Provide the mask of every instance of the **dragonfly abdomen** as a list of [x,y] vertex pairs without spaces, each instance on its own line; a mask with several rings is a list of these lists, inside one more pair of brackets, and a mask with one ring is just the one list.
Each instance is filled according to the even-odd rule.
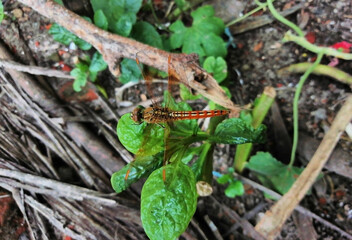
[[149,107],[143,111],[143,120],[149,123],[157,123],[170,122],[179,120],[196,119],[212,117],[219,116],[227,115],[229,112],[228,110],[219,110],[197,111],[173,111],[167,108],[155,107]]
[[206,110],[202,111],[173,111],[169,113],[171,118],[170,121],[181,120],[194,119],[198,119],[211,117],[227,115],[230,112],[227,110]]

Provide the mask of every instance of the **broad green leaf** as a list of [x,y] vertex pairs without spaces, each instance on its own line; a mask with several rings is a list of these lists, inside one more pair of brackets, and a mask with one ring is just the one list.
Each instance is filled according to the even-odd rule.
[[[150,239],[174,240],[184,232],[188,225],[196,209],[197,201],[196,182],[192,170],[186,165],[179,161],[168,165],[158,169],[152,173],[144,184],[141,195],[141,218],[144,230]],[[163,180],[163,171],[165,171],[166,181]]]
[[[137,156],[134,161],[128,164],[120,170],[112,175],[111,179],[111,183],[113,188],[118,194],[128,188],[131,184],[136,182],[140,179],[148,176],[155,170],[162,166],[163,158],[163,152],[154,156]],[[129,171],[128,177],[126,178],[127,171]]]
[[185,0],[175,0],[175,2],[177,6],[181,11],[185,9],[184,8],[188,5],[190,5],[188,4],[190,3]]
[[224,31],[225,26],[222,20],[214,16],[214,11],[213,6],[205,5],[192,12],[191,15],[193,19],[192,27],[185,27],[183,23],[179,20],[170,25],[169,29],[173,32],[170,38],[170,43],[173,50],[182,46],[182,53],[197,53],[202,61],[204,56],[225,57],[227,53],[226,44],[220,36]]
[[236,180],[238,181],[231,182],[227,188],[225,190],[225,195],[230,198],[233,198],[237,196],[241,196],[243,195],[245,191],[244,192],[244,187],[242,183],[243,182]]
[[164,128],[156,124],[146,124],[148,123],[137,124],[130,118],[130,114],[124,114],[118,122],[117,129],[117,134],[120,141],[124,146],[127,150],[135,154],[146,156],[151,156],[163,151],[164,147],[163,139],[164,135]]
[[236,118],[230,118],[232,119],[227,119],[220,123],[217,127],[214,135],[209,136],[208,141],[218,143],[234,144],[255,143],[260,143],[264,142],[265,138],[265,134],[266,128],[264,125],[260,125],[257,129],[247,125],[242,119]]
[[86,84],[88,76],[88,67],[86,64],[82,63],[78,63],[72,71],[71,69],[70,75],[74,77],[75,77],[74,84],[73,82],[73,87],[74,91],[78,92],[82,90],[82,86],[83,88]]
[[218,57],[216,58],[212,56],[211,56],[207,58],[206,59],[203,64],[203,68],[208,72],[213,74],[213,77],[218,81],[216,82],[221,83],[227,76],[227,66],[226,62],[222,57]]
[[161,37],[154,27],[154,26],[147,22],[143,21],[139,21],[134,25],[131,33],[131,37],[138,41],[160,49],[163,49],[163,45]]
[[55,23],[54,23],[49,30],[49,34],[50,34],[53,36],[54,40],[66,45],[68,45],[72,42],[74,42],[80,49],[84,50],[88,50],[92,47],[91,44],[88,43],[78,37],[63,27]]
[[103,1],[99,0],[91,0],[91,2],[94,12],[101,10],[107,18],[108,25],[108,29],[112,32],[124,36],[129,36],[132,29],[133,25],[136,21],[136,15],[140,8],[143,0],[107,0]]
[[273,157],[272,157],[270,153],[264,152],[258,152],[255,156],[251,157],[250,161],[245,166],[252,171],[257,174],[260,180],[264,185],[268,187],[272,187],[276,190],[282,194],[285,194],[290,188],[297,178],[301,173],[305,169],[294,167],[290,167],[278,161]]
[[0,23],[1,23],[4,17],[4,10],[3,5],[1,0],[0,3]]
[[225,184],[231,181],[233,178],[232,174],[225,174],[220,177],[215,180],[220,184]]
[[185,37],[186,33],[188,30],[180,20],[179,20],[171,24],[169,28],[173,33],[170,38],[170,45],[172,49],[180,48],[183,44],[185,41]]
[[90,78],[90,80],[94,82],[96,80],[96,76],[98,72],[105,70],[107,68],[107,64],[104,60],[102,56],[99,52],[95,52],[93,55],[89,68]]
[[121,74],[119,78],[120,82],[124,84],[130,82],[130,81],[134,82],[138,82],[141,78],[142,80],[142,74],[135,60],[129,59],[123,59],[121,63],[120,62],[121,70]]
[[98,27],[104,30],[107,30],[108,28],[108,21],[105,15],[104,16],[104,12],[100,9],[98,10],[94,13],[94,24]]
[[259,152],[254,156],[252,156],[246,166],[248,168],[251,170],[266,176],[275,175],[279,174],[280,172],[284,171],[287,166],[282,163],[278,161],[273,157],[272,157],[270,153],[266,152]]

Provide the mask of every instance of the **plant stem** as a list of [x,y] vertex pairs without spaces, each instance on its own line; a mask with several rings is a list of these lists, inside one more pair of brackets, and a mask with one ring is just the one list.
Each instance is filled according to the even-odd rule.
[[[275,90],[271,87],[266,87],[263,92],[258,101],[258,102],[254,108],[252,113],[252,117],[253,119],[251,125],[255,128],[256,128],[262,123],[270,108],[275,98],[276,94]],[[249,157],[253,144],[251,143],[245,143],[247,144],[242,144],[237,146],[236,151],[234,163],[234,167],[236,171],[240,173],[242,172]]]
[[[345,84],[352,85],[352,76],[349,74],[334,67],[329,66],[320,64],[315,67],[312,73],[318,75],[322,75],[330,77],[339,81]],[[293,64],[287,67],[280,69],[278,73],[280,75],[285,75],[288,73],[303,73],[309,69],[313,64],[314,63],[306,62],[302,62],[304,63]]]
[[225,27],[230,27],[232,25],[236,24],[236,23],[241,21],[245,19],[251,15],[257,12],[258,11],[259,11],[267,6],[267,4],[265,3],[260,4],[258,7],[257,7],[254,9],[250,11],[244,15],[240,17],[235,19],[232,21],[228,23],[227,23]]
[[326,52],[322,51],[318,55],[316,60],[309,68],[304,74],[301,78],[297,86],[297,87],[294,98],[293,107],[293,142],[291,156],[289,166],[292,167],[295,159],[295,155],[297,147],[298,141],[298,105],[300,94],[302,90],[304,84],[309,75],[313,72],[316,66],[321,62],[322,58],[325,53]]
[[271,13],[276,19],[294,30],[300,37],[304,37],[304,35],[301,29],[296,25],[292,22],[288,20],[278,13],[272,4],[273,0],[267,0],[267,4],[269,9]]
[[291,31],[287,31],[285,35],[283,40],[285,41],[283,42],[292,41],[301,46],[314,53],[318,54],[323,51],[327,55],[336,57],[341,59],[348,60],[352,60],[352,54],[344,53],[329,47],[320,47],[310,43],[303,37],[298,36],[294,35]]

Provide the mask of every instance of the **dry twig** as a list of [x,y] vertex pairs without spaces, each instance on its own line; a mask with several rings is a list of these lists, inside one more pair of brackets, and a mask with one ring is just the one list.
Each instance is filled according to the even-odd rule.
[[28,66],[12,61],[8,60],[0,59],[0,67],[2,67],[15,70],[17,71],[29,73],[35,75],[42,75],[50,77],[64,78],[69,79],[73,79],[75,78],[68,73],[58,70],[50,69],[41,67],[33,66]]
[[[162,50],[155,48],[128,38],[122,37],[108,32],[98,28],[74,13],[57,4],[53,1],[47,0],[20,0],[18,1],[30,7],[42,15],[56,22],[92,45],[103,55],[104,59],[108,64],[110,70],[114,75],[118,75],[119,71],[116,65],[120,58],[126,58],[135,59],[138,53],[142,52],[145,54],[139,54],[138,58],[140,62],[166,72],[168,69],[168,57],[171,56],[172,64],[175,69],[183,69],[185,78],[180,78],[181,82],[194,89],[205,97],[210,99],[222,106],[231,110],[235,116],[241,109],[234,104],[227,97],[225,93],[212,76],[208,74],[195,63],[195,55],[177,54],[171,54]],[[202,83],[195,81],[196,78],[202,79]]]
[[330,129],[325,136],[310,162],[302,173],[295,182],[289,191],[270,209],[256,226],[256,230],[260,232],[266,239],[274,239],[279,232],[282,226],[295,208],[302,199],[313,184],[322,169],[329,158],[335,146],[348,123],[351,121],[352,103],[352,96],[349,96],[333,122]]

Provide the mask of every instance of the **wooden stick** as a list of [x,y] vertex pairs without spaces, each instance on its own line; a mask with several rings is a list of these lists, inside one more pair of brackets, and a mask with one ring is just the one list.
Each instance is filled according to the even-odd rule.
[[352,96],[349,96],[343,106],[338,113],[329,130],[323,139],[320,145],[308,165],[287,193],[270,209],[256,226],[255,229],[267,239],[274,239],[281,229],[286,220],[291,214],[293,210],[299,203],[313,184],[327,161],[345,128],[352,118]]
[[34,66],[28,66],[21,64],[15,62],[10,60],[0,59],[0,67],[8,68],[11,69],[22,72],[26,72],[35,75],[44,75],[49,77],[53,77],[70,79],[74,79],[75,78],[68,73],[63,71]]
[[[54,21],[82,39],[90,43],[102,54],[104,59],[107,63],[112,74],[118,75],[119,71],[117,62],[122,58],[134,59],[138,56],[140,62],[158,69],[167,72],[168,68],[168,58],[171,54],[172,64],[176,69],[181,69],[185,71],[184,78],[180,79],[181,83],[185,84],[197,91],[205,97],[226,108],[232,110],[232,115],[237,115],[241,109],[229,99],[213,77],[195,63],[195,54],[173,54],[150,46],[128,38],[122,37],[100,29],[91,23],[85,20],[79,16],[51,0],[17,0],[26,5],[46,17]],[[202,78],[202,83],[195,81],[196,77]]]

